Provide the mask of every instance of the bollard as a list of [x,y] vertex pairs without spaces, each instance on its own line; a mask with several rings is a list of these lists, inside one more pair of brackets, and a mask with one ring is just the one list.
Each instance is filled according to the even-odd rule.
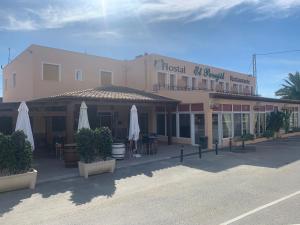
[[202,151],[200,143],[199,145],[199,157],[201,160],[202,156]]
[[218,154],[218,141],[216,139],[215,146],[215,150],[217,156]]
[[180,161],[182,164],[183,160],[183,146],[181,147],[180,156]]
[[242,147],[244,150],[245,146],[245,141],[246,140],[242,139]]
[[232,149],[232,138],[230,138],[229,141],[229,150],[231,153]]

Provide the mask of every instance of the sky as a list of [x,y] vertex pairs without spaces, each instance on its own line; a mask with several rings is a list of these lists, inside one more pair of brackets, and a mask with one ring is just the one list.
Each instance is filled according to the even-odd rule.
[[[300,49],[300,0],[151,0],[50,0],[0,0],[0,65],[6,65],[8,60],[8,48],[11,48],[11,60],[31,44],[36,44],[120,59],[132,59],[136,56],[145,53],[155,53],[199,63],[250,74],[252,73],[252,55],[255,54]],[[274,92],[279,89],[288,73],[293,73],[300,70],[300,51],[283,54],[267,55],[257,55],[257,65],[258,91],[260,95],[268,97],[275,97]],[[2,94],[2,79],[0,79],[0,97]]]

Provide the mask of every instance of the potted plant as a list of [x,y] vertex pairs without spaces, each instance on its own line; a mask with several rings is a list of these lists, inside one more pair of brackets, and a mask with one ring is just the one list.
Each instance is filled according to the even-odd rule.
[[37,175],[37,171],[32,168],[32,151],[31,144],[26,140],[26,136],[23,131],[16,131],[10,136],[6,136],[0,133],[0,192],[15,190],[24,188],[28,188],[34,189],[35,187]]
[[78,133],[76,137],[77,144],[77,148],[80,156],[80,160],[78,164],[80,176],[84,176],[86,179],[90,175],[94,174],[98,174],[106,172],[113,172],[115,168],[115,159],[111,159],[112,145],[112,139],[110,129],[103,127],[94,131],[87,129],[81,129]]

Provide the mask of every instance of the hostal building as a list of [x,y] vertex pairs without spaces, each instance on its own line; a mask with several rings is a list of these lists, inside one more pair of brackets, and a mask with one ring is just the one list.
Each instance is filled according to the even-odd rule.
[[146,54],[138,56],[132,60],[118,60],[35,45],[31,45],[4,68],[3,73],[3,101],[0,105],[0,128],[2,132],[7,133],[11,132],[15,124],[17,115],[17,109],[19,102],[25,100],[29,107],[34,136],[37,146],[53,143],[56,137],[62,138],[67,142],[73,142],[77,126],[80,103],[84,100],[87,104],[90,123],[92,128],[102,126],[109,126],[115,138],[124,138],[128,135],[129,112],[130,107],[135,104],[138,108],[141,133],[156,133],[162,142],[198,145],[200,136],[207,136],[209,149],[216,140],[222,146],[228,145],[229,138],[238,137],[245,133],[250,133],[260,137],[266,129],[267,115],[275,110],[287,110],[291,112],[290,124],[292,128],[299,126],[299,101],[275,99],[256,96],[256,78],[250,75],[155,54]]

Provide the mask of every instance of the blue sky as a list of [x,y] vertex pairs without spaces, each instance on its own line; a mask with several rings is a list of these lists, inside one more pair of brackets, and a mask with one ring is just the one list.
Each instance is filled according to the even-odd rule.
[[[251,73],[251,62],[252,54],[293,49],[300,49],[300,0],[156,0],[151,1],[145,0],[69,0],[63,1],[51,0],[1,0],[0,17],[0,65],[7,64],[8,50],[10,46],[12,59],[32,43],[121,59],[130,59],[145,52],[160,54],[246,73]],[[265,96],[272,97],[288,73],[300,70],[300,52],[279,55],[257,56],[259,94]],[[0,93],[2,93],[2,78],[0,84]]]

